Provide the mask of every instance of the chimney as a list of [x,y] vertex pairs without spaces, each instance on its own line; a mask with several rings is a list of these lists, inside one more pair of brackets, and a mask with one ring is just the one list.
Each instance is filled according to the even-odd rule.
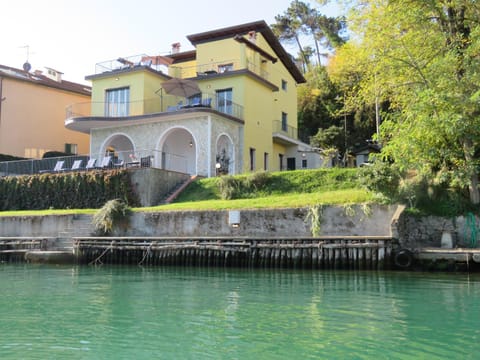
[[61,81],[62,83],[62,77],[63,73],[58,71],[51,68],[45,67],[46,71],[46,72],[45,76],[50,79],[60,83]]
[[180,52],[180,49],[181,45],[178,41],[177,43],[173,43],[172,46],[172,54],[176,54]]
[[248,34],[248,40],[254,44],[256,44],[256,38],[257,36],[255,31],[250,31]]

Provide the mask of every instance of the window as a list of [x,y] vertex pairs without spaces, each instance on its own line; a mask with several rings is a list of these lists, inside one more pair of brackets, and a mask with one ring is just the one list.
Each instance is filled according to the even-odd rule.
[[279,154],[279,169],[280,171],[284,170],[284,156],[283,154]]
[[264,154],[264,170],[267,171],[268,169],[268,155],[269,155],[266,151]]
[[249,155],[250,153],[250,171],[255,171],[256,166],[255,165],[255,154],[256,150],[254,148],[250,148]]
[[307,160],[306,159],[302,159],[302,168],[305,169],[307,168]]
[[70,154],[77,154],[78,152],[77,153],[78,148],[77,144],[73,144],[65,143],[65,153]]
[[219,73],[223,73],[229,71],[233,71],[233,63],[228,63],[230,64],[226,64],[218,65],[218,71]]
[[287,91],[287,81],[286,81],[282,79],[281,84],[281,86],[282,90]]
[[123,88],[116,89],[106,90],[105,111],[105,116],[129,116],[129,88],[127,87]]
[[283,112],[282,112],[281,129],[286,132],[288,130],[288,126],[287,113]]
[[233,115],[232,98],[232,90],[231,88],[229,89],[217,90],[216,92],[216,96],[217,110],[224,113],[231,115]]

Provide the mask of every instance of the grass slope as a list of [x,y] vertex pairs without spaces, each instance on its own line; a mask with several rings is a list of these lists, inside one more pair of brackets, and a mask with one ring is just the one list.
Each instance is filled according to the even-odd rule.
[[[330,169],[302,170],[240,175],[223,179],[218,177],[214,178],[199,179],[188,186],[173,204],[133,209],[133,211],[170,211],[193,210],[215,210],[269,208],[288,208],[307,207],[319,204],[349,204],[369,202],[375,201],[373,195],[360,186],[358,179],[358,169],[351,169],[328,168]],[[84,209],[80,210],[71,209],[67,210],[17,211],[0,212],[0,216],[54,215],[69,214],[94,214],[96,209]],[[246,185],[239,192],[236,199],[222,200],[221,193],[221,181],[229,180]],[[261,185],[254,180],[261,178]]]

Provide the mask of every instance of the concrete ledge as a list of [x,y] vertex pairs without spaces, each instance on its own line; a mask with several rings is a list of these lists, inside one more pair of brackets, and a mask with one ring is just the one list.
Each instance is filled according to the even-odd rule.
[[473,261],[480,264],[480,249],[470,249],[458,248],[454,249],[434,248],[423,248],[416,251],[415,256],[418,260],[439,261],[445,261],[466,262]]

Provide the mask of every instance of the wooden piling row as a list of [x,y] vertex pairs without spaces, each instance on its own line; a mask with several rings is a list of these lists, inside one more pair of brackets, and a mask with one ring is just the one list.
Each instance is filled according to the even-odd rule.
[[23,237],[13,238],[8,237],[6,238],[0,238],[0,262],[19,263],[24,261],[25,253],[29,251],[38,250],[42,250],[46,248],[46,242],[49,240],[46,238],[21,238]]
[[364,237],[353,236],[349,237],[289,238],[262,239],[258,238],[155,238],[151,237],[145,238],[74,238],[74,252],[77,256],[80,263],[97,264],[117,264],[151,266],[187,266],[220,267],[275,268],[314,269],[337,269],[366,270],[389,269],[392,264],[391,256],[392,252],[392,239],[388,237]]

